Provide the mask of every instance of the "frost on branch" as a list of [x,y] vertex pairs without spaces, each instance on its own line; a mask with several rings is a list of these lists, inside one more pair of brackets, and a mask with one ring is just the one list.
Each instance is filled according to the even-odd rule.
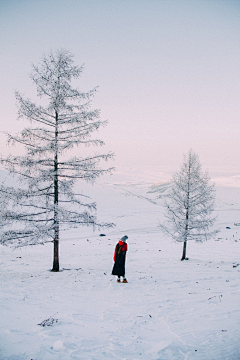
[[104,145],[103,141],[92,138],[92,134],[102,126],[106,125],[106,121],[101,121],[99,111],[90,109],[90,99],[96,93],[96,88],[88,92],[81,92],[71,86],[71,79],[78,79],[84,68],[73,65],[73,56],[65,50],[61,50],[44,57],[40,67],[34,65],[31,77],[37,88],[37,95],[46,99],[47,106],[36,105],[16,91],[16,97],[18,105],[18,119],[24,118],[30,121],[31,126],[22,130],[20,134],[14,135],[8,134],[8,141],[10,145],[18,144],[24,147],[25,155],[9,156],[1,161],[5,168],[21,182],[21,189],[1,185],[0,194],[2,200],[1,217],[1,244],[15,243],[21,246],[31,244],[38,244],[53,240],[54,246],[54,258],[53,271],[59,271],[58,245],[59,241],[59,230],[82,225],[95,227],[100,226],[114,226],[110,223],[102,224],[98,223],[95,214],[96,204],[90,202],[86,196],[74,193],[73,187],[78,179],[93,182],[101,175],[112,170],[112,168],[101,168],[99,163],[103,160],[107,161],[113,157],[113,153],[84,156],[67,157],[67,151],[79,146],[79,153],[83,155],[82,147]]
[[171,236],[175,240],[183,243],[183,251],[182,260],[186,260],[186,246],[188,240],[202,241],[210,238],[216,234],[218,230],[210,230],[215,221],[215,217],[212,217],[212,213],[214,209],[215,191],[213,185],[209,185],[209,177],[207,173],[202,172],[198,156],[191,150],[190,150],[187,157],[184,155],[184,161],[180,171],[175,174],[172,179],[172,184],[164,205],[166,210],[166,222],[160,226],[166,234]]

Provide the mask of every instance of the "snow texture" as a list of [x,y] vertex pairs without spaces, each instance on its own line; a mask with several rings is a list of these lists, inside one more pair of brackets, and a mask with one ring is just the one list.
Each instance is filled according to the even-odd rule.
[[[0,246],[0,311],[1,315],[0,328],[0,360],[7,360],[101,360],[106,359],[137,360],[141,359],[156,360],[240,360],[240,312],[239,308],[240,298],[240,232],[239,225],[240,187],[233,185],[221,186],[221,179],[216,180],[216,209],[215,213],[218,217],[216,225],[221,231],[213,239],[203,243],[189,242],[188,251],[189,261],[180,262],[182,244],[166,239],[158,226],[163,217],[162,199],[156,189],[166,189],[169,177],[159,176],[159,182],[150,174],[128,174],[127,179],[119,174],[104,179],[94,186],[79,184],[81,191],[92,196],[98,205],[98,215],[102,221],[114,221],[118,225],[113,229],[92,233],[89,228],[72,229],[64,233],[64,240],[60,244],[60,266],[62,271],[58,273],[50,272],[52,260],[52,245],[48,244],[14,249]],[[119,238],[126,233],[129,237],[128,242],[129,248],[126,264],[127,284],[117,283],[115,277],[111,276],[114,248]],[[47,319],[54,320],[47,326],[38,325]],[[107,236],[98,236],[102,232]]]

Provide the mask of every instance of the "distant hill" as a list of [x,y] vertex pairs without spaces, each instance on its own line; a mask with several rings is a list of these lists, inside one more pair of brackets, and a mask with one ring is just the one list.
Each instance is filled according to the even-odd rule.
[[0,184],[3,183],[7,186],[17,186],[18,182],[17,180],[17,176],[14,177],[10,175],[9,174],[8,172],[1,169],[0,170]]

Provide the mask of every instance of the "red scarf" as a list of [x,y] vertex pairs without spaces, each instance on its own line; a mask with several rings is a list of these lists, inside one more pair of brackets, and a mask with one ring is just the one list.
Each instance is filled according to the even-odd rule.
[[[121,246],[123,246],[122,249],[122,251],[128,251],[128,248],[127,243],[123,242],[120,240],[118,244]],[[114,255],[114,262],[115,260],[117,246],[116,244]]]

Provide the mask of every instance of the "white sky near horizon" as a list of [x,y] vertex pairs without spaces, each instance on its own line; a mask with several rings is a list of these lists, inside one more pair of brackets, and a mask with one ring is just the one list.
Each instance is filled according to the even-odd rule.
[[[113,165],[119,170],[130,168],[145,170],[172,171],[178,170],[184,154],[191,148],[199,155],[202,165],[212,173],[240,173],[239,152],[240,148],[240,1],[226,0],[46,0],[0,0],[0,71],[1,87],[0,117],[1,131],[14,133],[28,124],[16,121],[17,111],[14,90],[18,90],[27,97],[37,102],[35,89],[30,80],[31,64],[39,64],[43,54],[55,49],[66,48],[74,55],[75,65],[85,64],[85,69],[77,84],[78,88],[85,91],[99,85],[98,92],[92,103],[93,108],[101,108],[101,118],[109,121],[108,126],[101,130],[99,136],[106,144],[104,152],[111,150],[117,155]],[[1,147],[0,153],[5,155],[11,150],[6,148],[4,135],[0,134]]]

